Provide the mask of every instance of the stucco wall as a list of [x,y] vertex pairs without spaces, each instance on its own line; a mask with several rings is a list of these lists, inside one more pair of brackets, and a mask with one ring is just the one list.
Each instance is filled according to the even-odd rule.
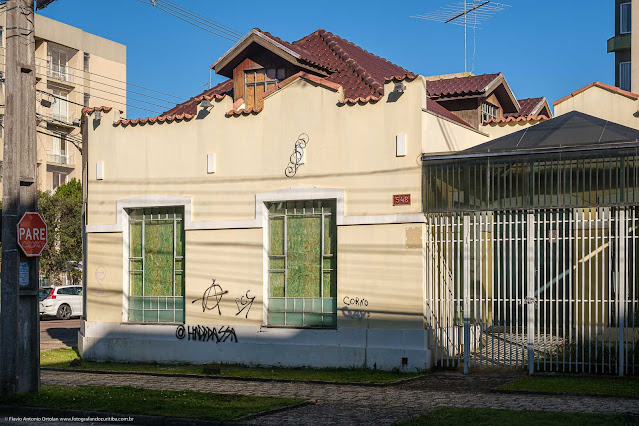
[[570,97],[562,102],[554,105],[555,113],[556,117],[571,111],[578,111],[606,120],[634,128],[639,129],[639,115],[638,110],[639,104],[637,101],[622,95],[608,91],[599,87],[593,86],[582,92]]
[[120,322],[122,318],[123,289],[122,285],[123,269],[123,258],[122,253],[123,241],[121,233],[105,233],[103,234],[87,234],[87,243],[90,248],[87,258],[86,279],[87,290],[86,299],[86,317],[88,321]]

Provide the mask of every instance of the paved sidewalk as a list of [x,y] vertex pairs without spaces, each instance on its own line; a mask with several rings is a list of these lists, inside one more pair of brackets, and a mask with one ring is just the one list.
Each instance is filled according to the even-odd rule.
[[249,424],[342,425],[372,424],[377,425],[389,425],[395,421],[416,416],[438,406],[499,408],[503,409],[581,412],[626,413],[639,414],[639,404],[636,399],[608,398],[576,396],[518,395],[489,393],[489,389],[514,378],[503,374],[464,376],[445,374],[435,374],[416,381],[389,387],[367,387],[348,385],[335,385],[268,382],[255,382],[186,377],[182,379],[120,374],[106,375],[71,372],[42,371],[42,384],[111,386],[127,385],[152,389],[187,390],[225,394],[238,394],[306,398],[318,400],[318,404],[281,412],[251,420]]

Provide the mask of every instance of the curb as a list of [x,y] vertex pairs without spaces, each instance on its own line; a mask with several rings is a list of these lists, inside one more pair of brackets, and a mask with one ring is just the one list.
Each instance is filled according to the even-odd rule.
[[[41,407],[18,406],[10,405],[0,405],[0,414],[19,417],[77,417],[79,422],[83,418],[105,418],[108,420],[100,421],[94,421],[98,423],[107,422],[116,422],[124,425],[128,424],[141,425],[164,426],[178,426],[182,425],[193,426],[220,426],[237,425],[237,421],[227,422],[221,421],[180,418],[134,414],[111,413],[96,411],[45,408]],[[4,418],[5,421],[10,422],[10,419]],[[132,418],[132,421],[127,421],[128,418]],[[116,419],[125,419],[123,420],[114,420]],[[15,423],[24,423],[21,421]]]
[[425,377],[425,374],[414,377],[388,382],[338,382],[319,380],[289,379],[267,378],[255,378],[232,376],[208,375],[165,373],[139,372],[114,371],[102,370],[76,370],[60,368],[50,368],[46,367],[40,369],[43,371],[49,371],[69,373],[95,374],[114,375],[133,375],[159,377],[202,378],[214,380],[230,380],[250,382],[264,382],[287,383],[316,384],[328,385],[349,386],[372,387],[386,387],[398,385]]
[[592,397],[595,398],[603,398],[622,399],[639,400],[639,396],[627,395],[604,394],[594,393],[565,392],[546,392],[542,391],[522,390],[491,389],[490,393],[507,394],[532,395],[565,396]]

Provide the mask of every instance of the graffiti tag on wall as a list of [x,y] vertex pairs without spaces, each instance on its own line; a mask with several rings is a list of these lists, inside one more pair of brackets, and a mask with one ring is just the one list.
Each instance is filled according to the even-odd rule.
[[106,269],[102,266],[98,266],[95,271],[94,277],[95,276],[96,281],[100,287],[100,289],[93,290],[97,294],[103,294],[104,292],[104,288],[103,283],[105,279],[107,274]]
[[202,298],[196,299],[191,302],[195,303],[201,300],[203,312],[217,308],[219,316],[221,314],[220,305],[223,295],[228,293],[228,291],[224,291],[220,285],[215,283],[216,279],[212,279],[212,285],[205,290],[203,294]]
[[343,299],[344,306],[341,308],[342,314],[345,317],[351,319],[361,320],[366,317],[370,317],[370,311],[359,309],[367,307],[369,303],[367,299],[357,297],[353,298],[346,295]]
[[247,318],[253,303],[255,299],[255,295],[254,297],[250,297],[248,293],[251,291],[247,290],[245,295],[235,299],[238,310],[236,314],[236,316],[243,312],[245,309],[246,311],[245,318]]
[[178,340],[183,340],[194,341],[220,343],[227,342],[233,342],[237,343],[238,341],[234,328],[229,326],[213,327],[203,326],[199,325],[195,326],[189,326],[179,325],[176,330],[176,336]]

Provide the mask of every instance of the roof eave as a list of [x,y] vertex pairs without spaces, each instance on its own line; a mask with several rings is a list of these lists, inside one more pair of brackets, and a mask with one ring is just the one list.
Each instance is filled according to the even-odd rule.
[[509,98],[518,113],[520,111],[521,107],[514,94],[503,74],[499,73],[496,78],[487,85],[483,90],[484,94],[489,94],[493,91],[498,88],[500,84],[503,84],[505,88]]

